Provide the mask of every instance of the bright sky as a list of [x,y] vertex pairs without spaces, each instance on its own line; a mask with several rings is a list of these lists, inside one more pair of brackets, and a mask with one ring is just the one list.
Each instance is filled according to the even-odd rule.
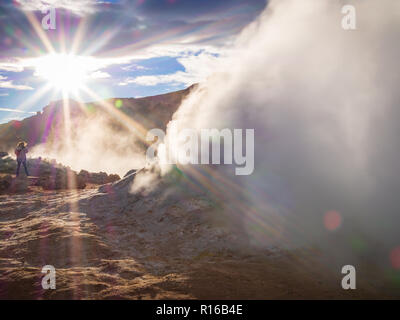
[[[266,0],[112,0],[105,1],[88,0],[15,0],[0,2],[0,123],[25,117],[40,110],[52,100],[60,100],[64,95],[84,101],[114,97],[137,97],[153,95],[181,89],[207,78],[218,63],[218,59],[225,54],[237,33],[260,13],[266,4]],[[56,10],[56,30],[43,30],[42,20],[45,15],[40,11],[50,3]]]

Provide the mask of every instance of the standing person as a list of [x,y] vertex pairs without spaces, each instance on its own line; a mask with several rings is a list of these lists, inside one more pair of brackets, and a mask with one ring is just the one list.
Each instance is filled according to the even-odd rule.
[[19,142],[16,149],[15,148],[15,153],[17,157],[17,167],[16,176],[18,177],[19,175],[19,171],[21,164],[22,163],[24,167],[26,175],[29,176],[26,163],[26,154],[27,152],[28,154],[27,143],[22,141],[20,142]]

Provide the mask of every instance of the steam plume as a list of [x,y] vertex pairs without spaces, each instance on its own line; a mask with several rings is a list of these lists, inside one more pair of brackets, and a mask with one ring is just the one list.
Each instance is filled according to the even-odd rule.
[[[274,240],[285,239],[291,244],[318,243],[325,241],[336,241],[331,250],[352,249],[351,243],[353,235],[372,247],[375,243],[385,255],[394,246],[400,244],[398,230],[400,201],[396,194],[400,186],[399,174],[400,170],[400,130],[399,64],[400,2],[391,0],[377,1],[280,0],[270,2],[267,8],[258,19],[246,28],[238,38],[233,54],[222,63],[220,69],[185,100],[168,126],[180,128],[255,128],[255,173],[248,177],[236,177],[222,165],[216,170],[232,183],[220,183],[228,198],[227,205],[232,213],[226,219],[235,219],[244,226],[251,241],[261,245],[272,245]],[[342,7],[346,4],[353,4],[357,10],[357,30],[346,31],[342,27]],[[324,215],[332,210],[339,214],[341,224],[338,230],[331,232],[324,225]],[[246,199],[246,207],[233,203],[240,194]],[[187,170],[203,170],[195,166]]]

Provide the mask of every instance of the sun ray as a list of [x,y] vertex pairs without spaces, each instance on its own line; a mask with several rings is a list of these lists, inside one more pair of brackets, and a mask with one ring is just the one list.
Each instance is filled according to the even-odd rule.
[[48,92],[52,89],[52,85],[50,83],[46,83],[43,87],[36,91],[30,98],[26,100],[16,108],[19,110],[25,110],[31,106],[41,98]]
[[81,53],[84,55],[92,55],[100,49],[107,45],[120,30],[120,27],[110,30],[106,30],[102,35],[98,37],[96,42],[91,46],[86,49],[86,50]]
[[82,19],[79,23],[78,27],[73,37],[70,53],[74,55],[77,54],[79,48],[82,42],[83,37],[85,34],[86,29],[87,31],[87,24],[86,19]]
[[101,97],[97,96],[93,91],[86,86],[81,89],[83,90],[103,107],[107,113],[108,113],[120,122],[120,124],[136,135],[140,140],[146,144],[150,144],[146,139],[147,131],[149,131],[138,122],[128,116],[124,113],[119,110],[114,106],[106,101],[102,100]]
[[32,12],[27,11],[23,11],[36,33],[42,42],[49,53],[54,53],[55,51],[53,46],[44,31],[44,30]]
[[64,90],[62,94],[63,96],[63,105],[64,125],[64,135],[65,139],[64,142],[68,151],[71,151],[71,128],[70,109],[68,93]]
[[66,53],[66,36],[64,27],[64,23],[62,20],[62,14],[60,17],[61,20],[59,24],[58,31],[58,40],[60,44],[60,52],[62,53]]

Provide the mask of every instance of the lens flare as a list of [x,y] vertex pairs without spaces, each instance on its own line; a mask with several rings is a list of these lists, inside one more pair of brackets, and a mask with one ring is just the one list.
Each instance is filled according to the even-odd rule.
[[400,246],[393,249],[390,254],[390,258],[391,264],[394,269],[400,269]]
[[324,218],[324,224],[326,229],[330,231],[334,231],[338,229],[341,226],[342,222],[342,217],[340,213],[336,211],[332,210],[325,213]]

